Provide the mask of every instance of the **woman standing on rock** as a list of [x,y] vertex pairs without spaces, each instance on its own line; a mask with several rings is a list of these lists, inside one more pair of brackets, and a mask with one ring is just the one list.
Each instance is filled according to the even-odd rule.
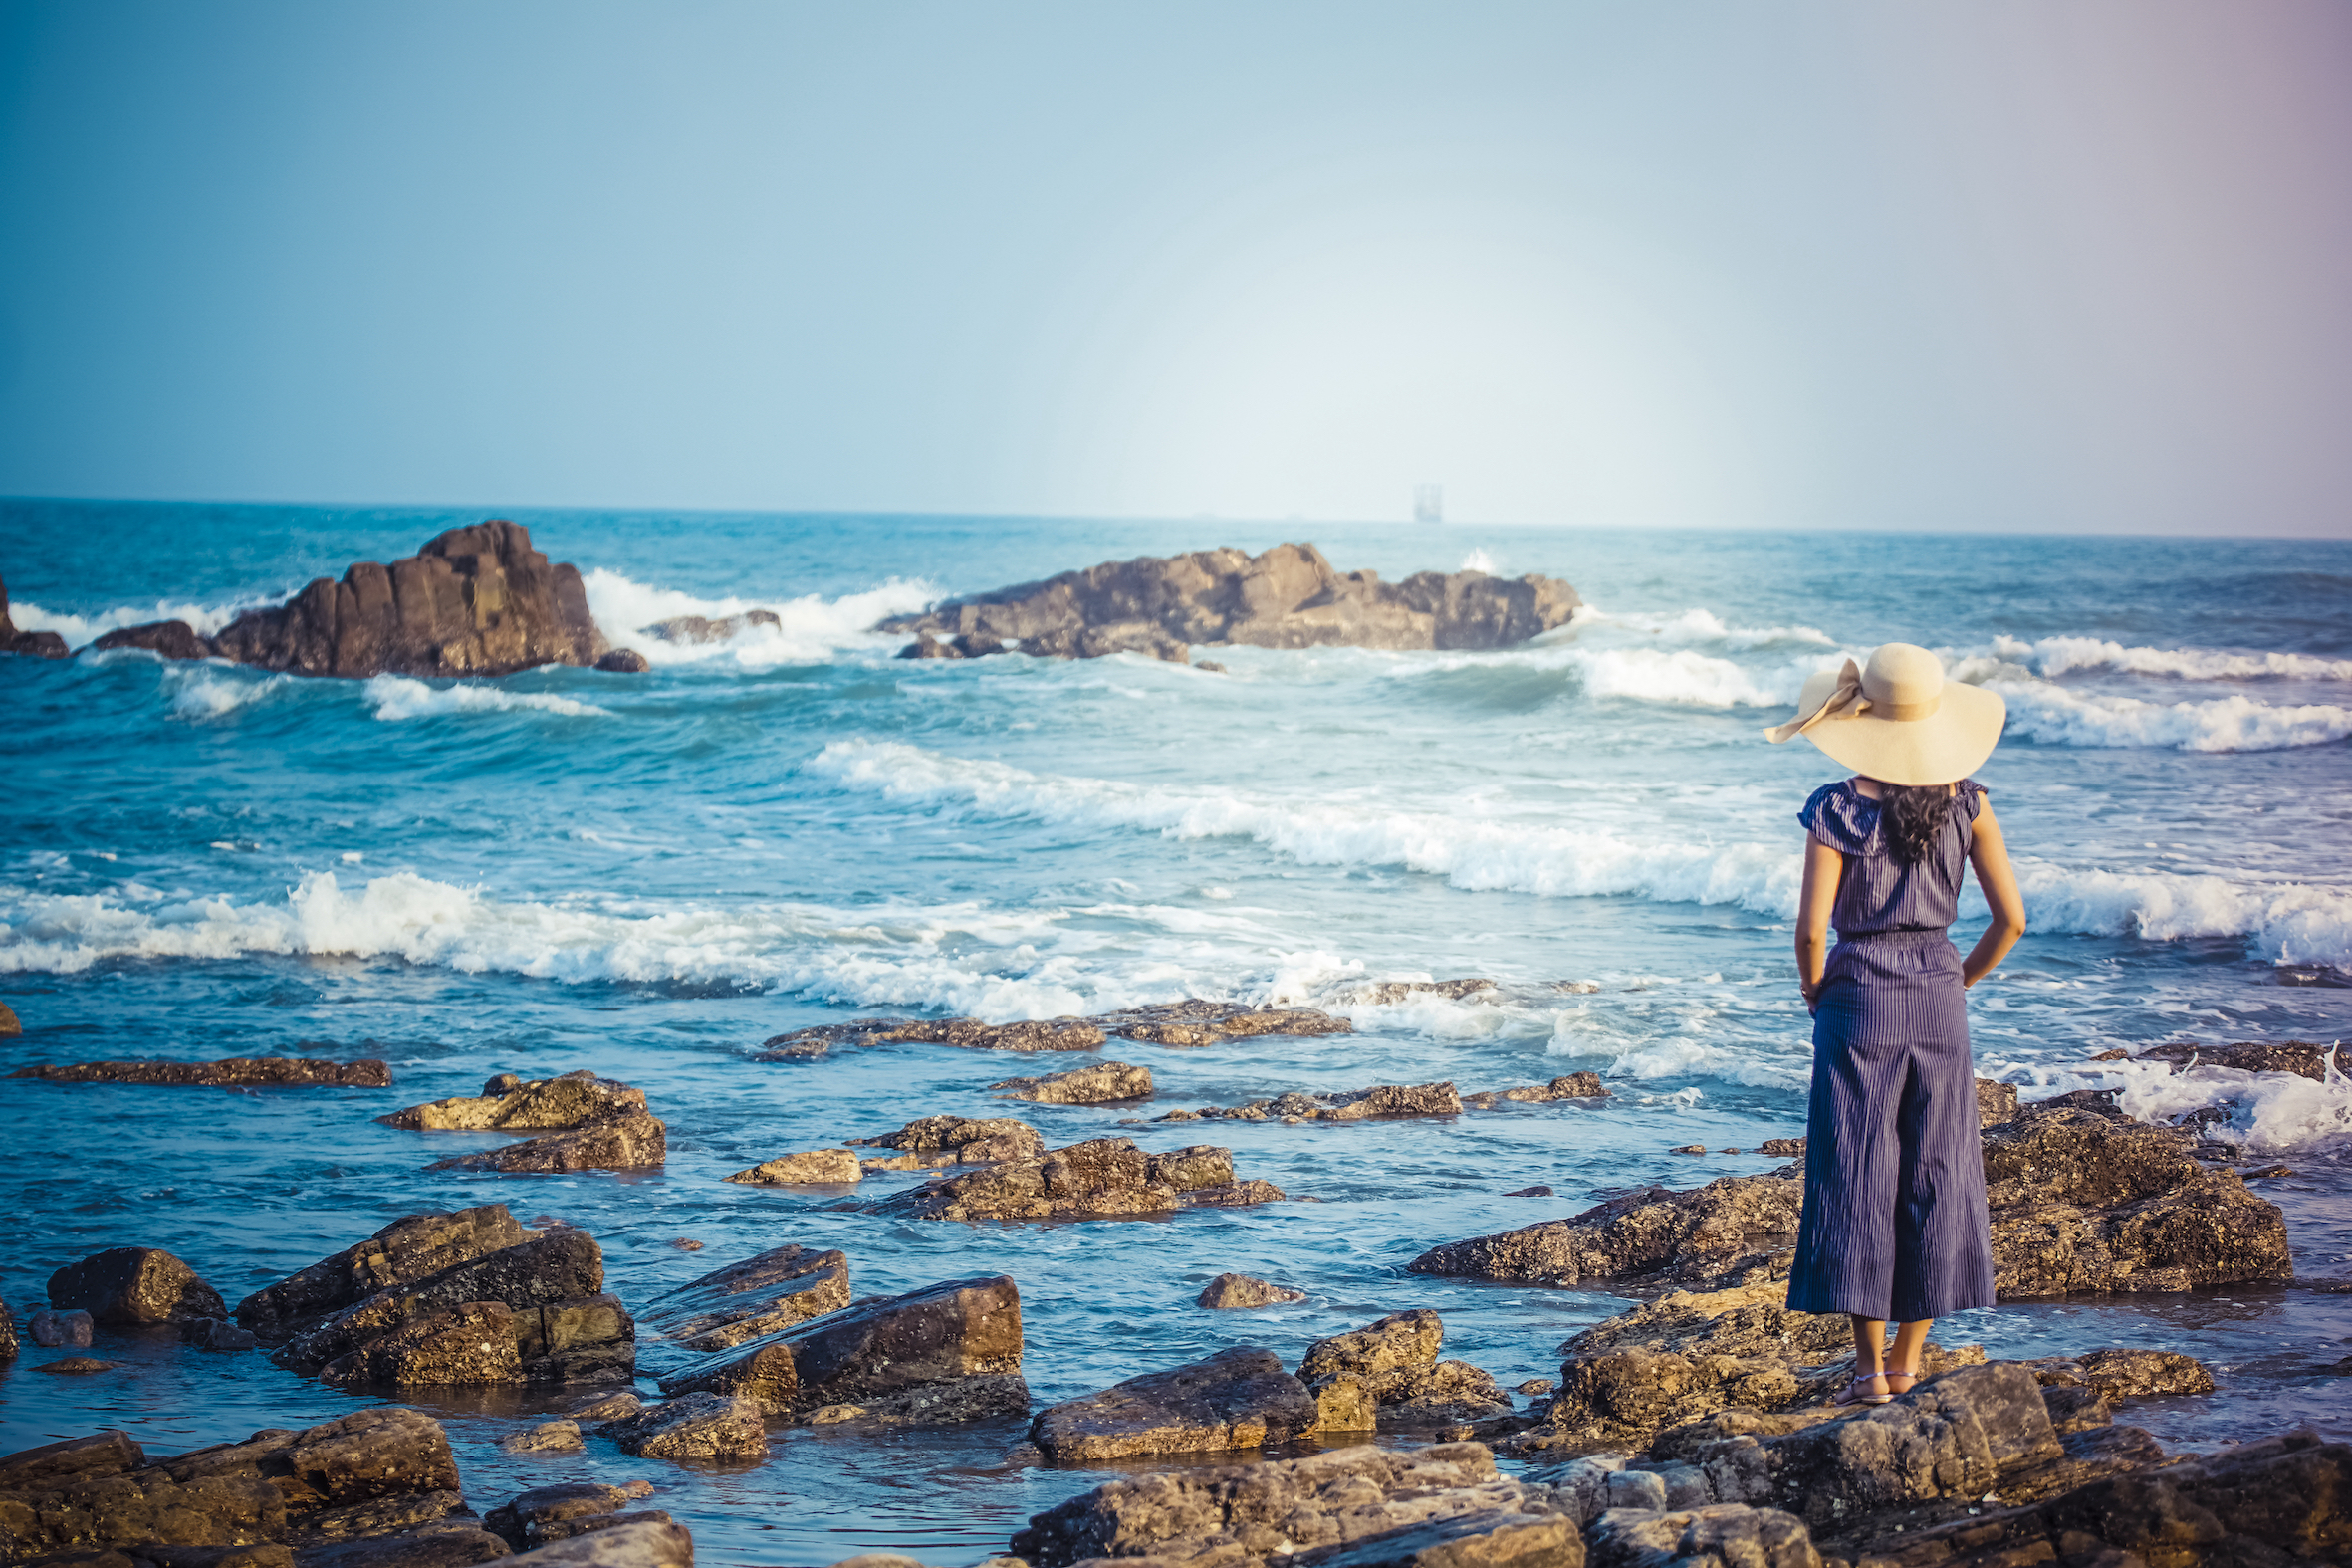
[[[1999,744],[2005,709],[1999,695],[1947,680],[1936,656],[1912,644],[1887,643],[1859,671],[1852,659],[1805,682],[1796,719],[1764,732],[1775,744],[1801,735],[1856,776],[1814,790],[1798,817],[1807,830],[1795,947],[1801,991],[1815,1020],[1804,1201],[1787,1301],[1791,1310],[1852,1316],[1857,1372],[1834,1403],[1881,1405],[1915,1386],[1931,1320],[1948,1312],[1994,1304],[1994,1280],[1974,1074],[1964,993],[1999,963],[2025,930],[2023,906],[1986,790],[1969,776]],[[1973,864],[1994,918],[1965,961],[1948,937],[1966,867]],[[1889,1350],[1887,1320],[1900,1324]]]

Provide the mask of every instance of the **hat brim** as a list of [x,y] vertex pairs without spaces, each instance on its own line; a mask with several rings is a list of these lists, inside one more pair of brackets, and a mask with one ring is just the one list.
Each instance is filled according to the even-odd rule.
[[1947,679],[1937,712],[1925,719],[1898,721],[1865,714],[1825,719],[1803,732],[1803,737],[1828,756],[1860,775],[1890,784],[1910,786],[1952,784],[1970,776],[1990,758],[2000,738],[2005,720],[2005,704],[1999,694]]

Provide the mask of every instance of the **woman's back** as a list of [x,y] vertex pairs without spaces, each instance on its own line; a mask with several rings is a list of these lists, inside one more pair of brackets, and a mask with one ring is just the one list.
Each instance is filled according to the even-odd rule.
[[1950,926],[1957,916],[1958,897],[1973,843],[1975,820],[1983,807],[1986,790],[1971,778],[1954,784],[1950,807],[1925,858],[1913,864],[1895,854],[1883,824],[1883,803],[1864,794],[1851,779],[1814,790],[1800,813],[1800,821],[1816,839],[1841,853],[1844,867],[1831,917],[1841,940],[1881,931],[1940,930]]

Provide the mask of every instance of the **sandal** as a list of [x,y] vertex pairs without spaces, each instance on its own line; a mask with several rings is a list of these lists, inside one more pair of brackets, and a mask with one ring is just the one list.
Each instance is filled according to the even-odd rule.
[[1869,1385],[1880,1381],[1889,1374],[1860,1374],[1854,1377],[1830,1399],[1830,1404],[1835,1407],[1846,1408],[1864,1406],[1883,1406],[1892,1402],[1893,1394],[1865,1392]]
[[[1916,1371],[1900,1371],[1889,1369],[1882,1373],[1890,1391],[1890,1397],[1899,1397],[1910,1394],[1919,1382],[1922,1375]],[[1896,1386],[1899,1379],[1902,1386]]]

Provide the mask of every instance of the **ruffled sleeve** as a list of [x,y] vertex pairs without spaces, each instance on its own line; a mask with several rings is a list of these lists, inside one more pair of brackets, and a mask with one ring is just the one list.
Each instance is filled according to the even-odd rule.
[[1797,817],[1815,839],[1844,854],[1865,854],[1878,826],[1878,804],[1860,795],[1847,784],[1839,781],[1814,790]]
[[1964,815],[1963,819],[1972,824],[1980,814],[1987,800],[1988,792],[1983,785],[1973,779],[1964,779],[1955,785],[1955,805]]

